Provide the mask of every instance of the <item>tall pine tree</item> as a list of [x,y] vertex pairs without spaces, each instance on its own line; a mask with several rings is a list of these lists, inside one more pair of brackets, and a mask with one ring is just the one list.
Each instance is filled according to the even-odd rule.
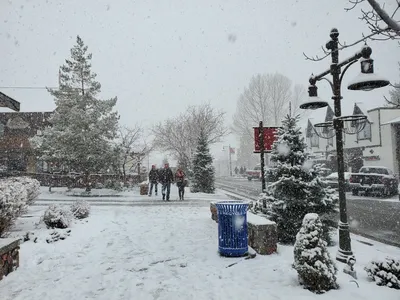
[[207,138],[203,131],[201,131],[199,136],[198,143],[194,157],[192,166],[193,170],[193,181],[191,184],[191,192],[215,193],[215,188],[214,184],[215,180],[215,172],[214,168],[212,164],[213,160],[211,155],[207,141]]
[[[298,121],[298,117],[293,117],[287,116],[282,122],[282,126],[278,131],[277,141],[274,143],[270,158],[276,163],[275,176],[279,180],[268,186],[267,190],[268,212],[269,218],[277,223],[279,240],[284,243],[293,243],[300,228],[304,217],[308,213],[316,213],[323,217],[333,213],[336,209],[338,199],[333,190],[327,187],[320,174],[320,166],[311,164],[305,151],[307,146],[302,135],[301,130],[297,125]],[[329,243],[328,221],[325,219],[325,237]]]
[[33,141],[43,159],[49,161],[54,161],[74,171],[84,173],[87,182],[90,173],[98,172],[107,168],[113,157],[112,142],[117,135],[118,117],[117,112],[113,111],[117,100],[117,97],[107,100],[98,99],[101,87],[100,83],[95,80],[96,74],[91,71],[91,64],[92,54],[87,52],[88,48],[78,35],[76,44],[71,50],[71,58],[66,60],[65,64],[61,66],[59,77],[59,89],[49,89],[50,94],[55,98],[56,109],[51,119],[52,126],[45,129],[41,137],[36,137]]

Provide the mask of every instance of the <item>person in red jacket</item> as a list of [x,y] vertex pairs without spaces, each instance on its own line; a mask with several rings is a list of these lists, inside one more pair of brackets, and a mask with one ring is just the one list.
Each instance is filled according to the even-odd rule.
[[177,185],[178,189],[179,197],[180,200],[184,200],[184,196],[185,180],[185,174],[181,168],[178,168],[175,175],[175,181]]

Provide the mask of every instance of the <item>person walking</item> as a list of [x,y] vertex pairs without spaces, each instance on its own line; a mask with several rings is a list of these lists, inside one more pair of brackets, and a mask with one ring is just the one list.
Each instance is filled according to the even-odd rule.
[[152,165],[152,168],[149,173],[148,178],[149,176],[150,187],[148,196],[150,197],[152,194],[153,187],[154,185],[155,194],[157,197],[158,189],[158,180],[159,175],[155,165]]
[[162,186],[162,200],[170,201],[170,192],[171,184],[173,181],[174,177],[172,171],[169,167],[169,164],[165,164],[163,169],[160,174],[160,179]]
[[184,196],[185,180],[185,174],[181,168],[179,167],[175,175],[175,181],[177,185],[178,189],[179,196],[179,200],[184,200]]

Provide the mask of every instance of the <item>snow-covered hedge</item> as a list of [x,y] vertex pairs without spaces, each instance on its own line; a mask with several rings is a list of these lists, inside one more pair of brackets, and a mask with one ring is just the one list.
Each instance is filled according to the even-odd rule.
[[83,219],[88,217],[90,213],[90,206],[88,202],[84,200],[76,200],[71,206],[71,211],[74,217],[78,219]]
[[293,266],[298,273],[299,282],[307,289],[316,293],[323,293],[329,290],[338,288],[336,281],[337,268],[336,267],[328,252],[326,242],[322,239],[323,233],[323,225],[318,215],[314,213],[305,214],[302,224],[302,226],[296,237],[296,241],[294,247],[294,262]]
[[37,180],[26,177],[14,177],[0,180],[0,237],[3,237],[13,224],[17,218],[23,214],[26,211],[27,207],[33,203],[35,198],[39,195],[39,189],[40,185]]
[[372,280],[376,282],[377,285],[381,286],[385,286],[396,289],[400,289],[400,260],[392,258],[387,258],[383,261],[373,261],[368,264],[365,268],[368,275]]
[[46,210],[42,218],[44,223],[45,223],[48,228],[62,228],[60,229],[67,228],[71,224],[72,218],[72,213],[68,210],[61,207],[57,205],[50,205]]

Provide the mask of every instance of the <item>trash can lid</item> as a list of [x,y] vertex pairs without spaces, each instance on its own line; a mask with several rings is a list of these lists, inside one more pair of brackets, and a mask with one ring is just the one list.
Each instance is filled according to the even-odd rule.
[[218,204],[222,205],[238,205],[249,204],[249,202],[248,201],[238,200],[226,200],[222,201],[214,202],[217,206]]

